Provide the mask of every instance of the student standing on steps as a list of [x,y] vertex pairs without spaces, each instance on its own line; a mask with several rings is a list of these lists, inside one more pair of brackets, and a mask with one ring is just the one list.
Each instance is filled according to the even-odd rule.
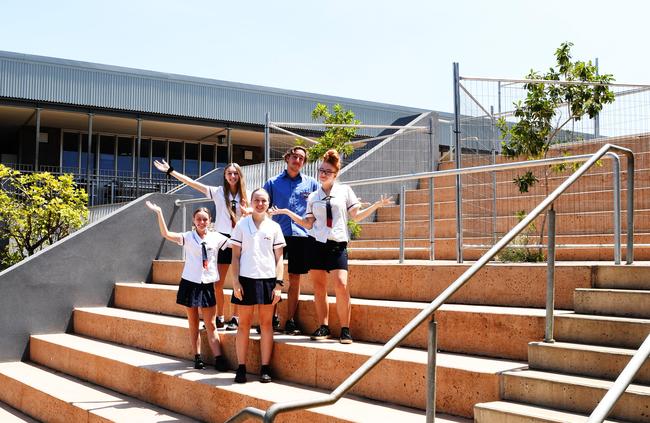
[[185,254],[185,262],[178,290],[176,303],[185,306],[189,325],[189,332],[191,347],[194,354],[194,369],[203,369],[205,365],[200,356],[199,311],[200,307],[206,329],[208,342],[215,357],[215,370],[224,371],[228,370],[228,364],[222,355],[219,338],[215,327],[216,301],[214,292],[214,282],[220,279],[217,264],[217,252],[227,248],[228,238],[216,232],[208,232],[207,228],[210,222],[210,214],[206,208],[199,208],[193,212],[193,230],[183,233],[169,232],[160,207],[147,200],[146,206],[156,213],[160,232],[164,238],[183,246]]
[[[301,173],[302,168],[307,162],[307,150],[303,147],[297,146],[288,150],[285,154],[286,169],[278,175],[269,179],[264,185],[264,189],[270,194],[270,206],[281,208],[285,208],[300,216],[304,215],[307,207],[307,196],[318,189],[318,182],[313,178]],[[288,261],[289,287],[287,293],[287,319],[285,323],[285,333],[292,335],[300,334],[300,330],[295,321],[295,314],[299,300],[301,275],[309,273],[309,258],[311,241],[305,228],[295,223],[287,216],[277,215],[272,218],[280,225],[287,244],[285,251],[285,257]],[[279,320],[276,316],[274,323],[279,327]]]
[[280,300],[283,271],[283,249],[285,242],[280,226],[267,215],[269,204],[269,195],[264,189],[260,188],[253,191],[251,198],[253,209],[252,214],[240,220],[234,228],[230,242],[232,250],[233,290],[232,303],[239,305],[240,320],[236,340],[236,352],[239,366],[236,373],[235,382],[246,383],[246,361],[251,323],[255,305],[258,305],[261,334],[260,346],[261,352],[261,360],[260,381],[264,383],[271,382],[270,362],[273,348],[273,330],[272,321],[274,307]]
[[[154,166],[160,171],[172,176],[181,182],[195,189],[214,201],[215,207],[215,222],[216,230],[228,238],[237,221],[250,212],[246,186],[240,166],[235,163],[230,163],[224,169],[224,186],[208,186],[190,178],[185,175],[174,170],[169,164],[163,160],[154,162]],[[216,327],[221,328],[225,325],[224,310],[224,297],[223,288],[226,276],[231,262],[232,254],[230,249],[219,251],[218,262],[218,272],[221,277],[215,284],[215,292],[217,304]],[[227,325],[226,330],[236,330],[238,321],[236,306],[233,314]]]
[[360,220],[366,217],[379,208],[390,203],[390,198],[383,197],[364,210],[360,210],[360,202],[349,186],[335,182],[340,168],[340,159],[336,150],[330,149],[323,156],[319,172],[320,189],[310,194],[308,198],[306,212],[303,217],[287,209],[272,209],[271,214],[275,215],[280,214],[287,215],[296,223],[311,230],[310,234],[316,239],[312,244],[312,259],[310,272],[314,283],[314,302],[319,326],[311,336],[312,340],[321,340],[331,337],[328,324],[327,279],[328,274],[332,275],[335,282],[336,306],[341,327],[340,342],[346,345],[353,342],[349,327],[351,310],[350,295],[348,284],[348,259],[347,250],[348,234],[347,223],[349,219]]

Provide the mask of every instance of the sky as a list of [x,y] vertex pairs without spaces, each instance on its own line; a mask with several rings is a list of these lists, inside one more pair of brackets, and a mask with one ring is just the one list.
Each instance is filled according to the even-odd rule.
[[650,55],[645,53],[650,2],[623,0],[616,1],[586,0],[533,2],[522,0],[450,0],[445,2],[430,0],[332,0],[328,1],[286,0],[265,1],[131,0],[92,1],[4,0],[0,3],[0,50],[91,62],[296,90],[449,112],[453,112],[452,62],[458,62],[462,76],[521,78],[531,69],[544,71],[554,64],[554,50],[564,41],[574,42],[573,58],[582,60],[599,59],[600,72],[613,74],[617,82],[650,84]]

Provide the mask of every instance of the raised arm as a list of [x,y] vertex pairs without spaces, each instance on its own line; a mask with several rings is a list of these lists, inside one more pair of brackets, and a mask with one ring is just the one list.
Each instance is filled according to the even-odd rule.
[[349,214],[353,221],[359,222],[364,219],[378,209],[386,205],[393,204],[392,197],[387,197],[383,194],[380,199],[368,207],[362,210],[358,207],[354,207],[349,210]]
[[181,182],[193,188],[202,193],[207,197],[209,194],[209,187],[197,181],[192,179],[185,175],[175,170],[168,172],[171,167],[165,160],[157,161],[154,161],[154,165],[160,172],[167,173],[175,178]]
[[168,240],[174,242],[178,243],[182,243],[183,236],[179,233],[169,231],[163,216],[161,208],[157,205],[146,200],[146,206],[155,213],[156,213],[160,232],[163,237]]
[[287,209],[280,209],[274,206],[269,209],[269,214],[273,216],[282,214],[287,216],[291,218],[294,222],[303,227],[307,229],[312,229],[315,219],[312,215],[304,217],[304,218],[291,211]]

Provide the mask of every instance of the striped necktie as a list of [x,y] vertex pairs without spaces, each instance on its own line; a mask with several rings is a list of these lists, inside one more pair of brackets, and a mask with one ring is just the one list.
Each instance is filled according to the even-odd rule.
[[325,196],[326,208],[326,225],[328,228],[332,228],[333,222],[333,216],[331,202],[331,196],[327,196],[326,198]]
[[206,242],[204,240],[202,243],[201,241],[202,260],[203,268],[207,270],[208,268],[208,258],[206,246]]

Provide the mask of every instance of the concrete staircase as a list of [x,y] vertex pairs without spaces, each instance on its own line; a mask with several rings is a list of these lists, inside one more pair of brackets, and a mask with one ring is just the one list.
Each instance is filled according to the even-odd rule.
[[[546,197],[542,184],[538,183],[526,194],[520,194],[512,180],[518,171],[496,172],[496,220],[492,221],[493,189],[491,173],[463,176],[463,221],[464,259],[476,260],[488,249],[480,246],[493,244],[493,233],[498,239],[517,223],[516,213],[521,210],[529,211]],[[613,244],[613,198],[611,160],[602,160],[602,166],[593,168],[554,204],[557,214],[557,245],[602,244]],[[633,149],[635,154],[635,244],[642,244],[635,248],[635,260],[650,260],[650,197],[650,137],[645,136],[633,139],[606,140]],[[350,243],[350,257],[362,259],[394,259],[399,257],[399,204],[379,209],[373,222],[363,222],[360,238]],[[396,200],[406,202],[405,242],[405,257],[411,259],[429,259],[429,200],[428,180],[420,180],[418,189],[407,190],[405,198]],[[446,176],[435,179],[434,198],[435,258],[441,260],[456,259],[455,176]],[[556,252],[557,260],[613,260],[613,247],[560,248]],[[625,159],[621,162],[622,214],[622,234],[626,233],[625,191],[627,176]],[[560,185],[572,172],[551,173],[549,181],[550,191]],[[572,154],[594,153],[600,144],[575,145],[568,150]],[[467,155],[463,162],[464,167],[486,164],[485,159]],[[454,168],[454,164],[447,162],[440,165],[441,170]],[[531,243],[538,243],[539,236],[531,235]],[[560,150],[551,152],[551,156],[561,154]],[[534,222],[541,228],[541,217]],[[497,162],[505,162],[505,158],[499,157]]]
[[[350,270],[354,345],[340,345],[335,339],[316,343],[303,336],[276,335],[272,365],[276,376],[273,384],[260,384],[253,373],[245,385],[233,384],[234,372],[196,371],[191,366],[184,309],[174,302],[182,265],[179,261],[155,261],[152,268],[153,283],[123,282],[115,284],[114,303],[109,307],[79,307],[74,310],[70,333],[32,335],[27,362],[0,363],[0,391],[0,401],[41,421],[223,421],[244,406],[267,407],[274,402],[313,397],[338,385],[468,266],[454,263],[396,263],[392,261],[352,262]],[[642,339],[650,332],[647,295],[650,290],[650,267],[639,265],[622,267],[565,262],[557,267],[556,316],[556,344],[543,344],[545,266],[490,264],[434,315],[438,323],[437,422],[490,421],[580,421],[590,411]],[[330,406],[282,415],[278,421],[423,421],[426,404],[426,327],[420,327],[342,400]],[[650,404],[650,369],[646,366],[615,412],[615,418],[635,422],[647,421]],[[307,332],[315,329],[311,282],[307,277],[298,309],[298,322]],[[220,331],[225,354],[233,369],[235,364],[234,333]],[[259,336],[252,335],[248,370],[254,373],[259,369]],[[336,335],[340,327],[331,304],[331,328]],[[618,304],[616,316],[609,316],[612,300]],[[280,303],[280,314],[284,316],[286,302]],[[616,298],[602,298],[613,290]]]

